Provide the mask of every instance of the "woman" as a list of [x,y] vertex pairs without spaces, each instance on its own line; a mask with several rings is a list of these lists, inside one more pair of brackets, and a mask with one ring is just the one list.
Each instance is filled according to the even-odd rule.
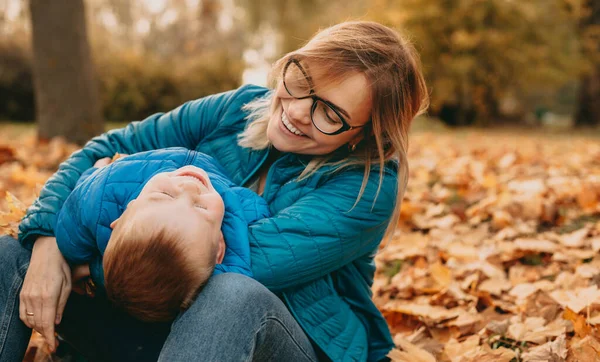
[[[407,140],[410,121],[427,107],[427,92],[415,50],[393,30],[373,22],[348,22],[323,30],[301,48],[276,61],[272,74],[277,82],[274,91],[252,85],[190,102],[171,112],[154,116],[95,138],[63,164],[47,184],[21,224],[20,242],[32,251],[31,255],[8,236],[0,240],[1,274],[0,305],[5,305],[0,326],[0,360],[18,360],[24,351],[30,327],[40,331],[54,347],[54,330],[92,360],[196,360],[221,361],[237,359],[310,361],[323,360],[382,360],[393,345],[387,325],[371,301],[370,288],[374,272],[373,258],[384,235],[392,234],[407,180]],[[220,161],[235,182],[259,191],[268,203],[273,216],[249,226],[254,279],[227,273],[212,278],[190,309],[183,313],[170,325],[140,323],[112,309],[102,300],[71,295],[71,271],[58,250],[52,234],[56,214],[81,173],[98,160],[118,152],[127,154],[178,145],[210,154]]]

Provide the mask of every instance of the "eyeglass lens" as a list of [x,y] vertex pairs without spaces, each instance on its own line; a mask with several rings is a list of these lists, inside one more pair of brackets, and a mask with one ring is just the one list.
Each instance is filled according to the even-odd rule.
[[[334,133],[343,127],[343,123],[339,115],[327,104],[319,100],[315,100],[313,107],[312,119],[315,126],[323,133]],[[295,98],[303,98],[311,95],[311,86],[305,75],[295,62],[291,62],[285,71],[284,76],[284,85],[289,94]]]

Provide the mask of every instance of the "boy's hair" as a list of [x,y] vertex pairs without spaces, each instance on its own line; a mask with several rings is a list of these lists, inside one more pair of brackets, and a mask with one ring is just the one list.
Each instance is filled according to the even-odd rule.
[[138,218],[127,218],[127,209],[113,231],[109,243],[114,245],[104,254],[103,264],[107,297],[117,306],[136,318],[147,322],[172,321],[179,312],[188,308],[206,283],[214,270],[217,248],[212,248],[203,254],[204,260],[191,261],[178,233],[170,230],[164,225],[150,227]]

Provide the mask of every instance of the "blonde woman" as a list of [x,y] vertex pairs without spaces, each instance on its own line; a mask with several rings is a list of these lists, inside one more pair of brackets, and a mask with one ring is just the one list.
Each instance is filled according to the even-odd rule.
[[[99,360],[225,361],[234,360],[280,361],[382,361],[393,345],[387,324],[371,300],[370,288],[374,272],[373,258],[382,239],[393,232],[408,176],[407,152],[410,121],[426,108],[428,97],[416,52],[409,43],[393,30],[374,22],[345,22],[319,32],[303,47],[282,57],[273,66],[274,89],[250,86],[192,101],[170,112],[159,114],[91,139],[82,150],[72,155],[49,181],[21,224],[19,239],[24,249],[11,237],[0,238],[0,305],[3,309],[0,330],[0,360],[21,360],[32,327],[43,334],[52,347],[56,347],[55,331],[92,361]],[[213,155],[224,167],[234,182],[257,191],[267,200],[272,216],[249,225],[253,278],[228,273],[212,277],[192,306],[171,324],[145,324],[116,311],[102,298],[87,299],[71,293],[71,269],[57,249],[53,231],[57,212],[81,174],[98,160],[118,152],[128,154],[173,146],[185,147]]]

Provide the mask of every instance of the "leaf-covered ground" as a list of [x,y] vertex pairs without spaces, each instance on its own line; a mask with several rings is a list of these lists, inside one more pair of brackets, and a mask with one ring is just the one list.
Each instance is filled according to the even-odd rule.
[[[600,361],[600,203],[600,138],[581,135],[528,135],[521,132],[478,131],[417,132],[411,137],[409,187],[402,206],[400,229],[395,238],[384,246],[376,259],[378,270],[373,288],[374,299],[390,325],[397,347],[390,355],[395,361]],[[31,136],[5,136],[6,132],[0,138],[0,197],[9,192],[0,202],[0,232],[13,234],[24,207],[34,200],[41,185],[75,148],[57,140],[45,145],[38,145]],[[42,360],[43,347],[40,338],[34,338],[31,345],[38,348],[37,360]]]

